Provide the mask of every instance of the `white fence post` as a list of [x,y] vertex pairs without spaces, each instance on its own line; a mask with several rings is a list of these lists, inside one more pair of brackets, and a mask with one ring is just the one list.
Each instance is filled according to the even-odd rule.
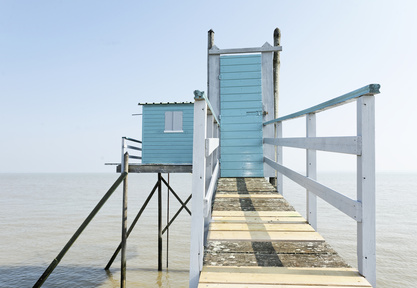
[[193,162],[192,185],[192,208],[190,258],[190,273],[189,288],[196,288],[198,285],[200,272],[202,268],[204,252],[204,208],[204,199],[206,187],[206,168],[205,145],[205,140],[207,128],[207,104],[203,97],[198,97],[196,94],[194,105],[194,123],[193,146]]
[[121,173],[124,172],[124,159],[127,148],[126,137],[122,137],[122,141],[121,162]]
[[[307,220],[310,225],[317,231],[317,196],[313,193],[307,190],[306,193],[306,208]],[[306,166],[307,177],[316,181],[317,177],[317,163],[316,150],[308,149],[306,151]],[[306,115],[306,137],[316,137],[316,113],[311,113]]]
[[[282,195],[283,195],[283,175],[279,172],[277,172],[277,192]],[[283,165],[283,147],[281,146],[277,146],[277,163],[281,165]],[[278,139],[283,137],[283,135],[282,122],[277,122],[276,125],[276,134]]]
[[358,265],[359,273],[363,275],[370,283],[374,287],[376,287],[376,249],[375,208],[375,103],[374,96],[362,96],[357,101],[357,135],[362,138],[362,154],[357,157],[357,200],[362,203],[362,222],[357,222],[357,243]]

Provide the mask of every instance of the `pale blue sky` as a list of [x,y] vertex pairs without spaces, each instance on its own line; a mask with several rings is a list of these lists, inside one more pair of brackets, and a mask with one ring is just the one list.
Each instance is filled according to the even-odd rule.
[[[0,172],[114,172],[114,167],[104,166],[105,162],[119,162],[121,136],[140,138],[140,118],[130,114],[140,112],[137,102],[170,101],[192,101],[194,89],[206,90],[207,30],[215,30],[215,44],[221,48],[262,46],[266,41],[272,43],[273,28],[280,27],[282,34],[282,42],[280,88],[280,114],[285,115],[311,106],[372,83],[381,83],[381,94],[376,96],[377,134],[377,171],[417,171],[416,133],[417,79],[417,19],[417,1],[257,1],[149,1],[0,1]],[[348,106],[339,110],[351,113],[351,117],[341,117],[339,112],[320,115],[318,131],[320,135],[356,133],[350,121],[355,119],[353,107]],[[330,170],[336,158],[319,154],[319,170]],[[355,158],[350,158],[340,170],[349,170]],[[286,162],[296,168],[303,167],[304,163]]]

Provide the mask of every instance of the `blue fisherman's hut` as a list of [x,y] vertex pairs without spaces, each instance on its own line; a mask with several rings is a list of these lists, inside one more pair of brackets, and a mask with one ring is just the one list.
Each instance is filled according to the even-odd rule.
[[192,164],[193,142],[193,102],[175,102],[173,103],[138,103],[143,106],[142,115],[142,164]]

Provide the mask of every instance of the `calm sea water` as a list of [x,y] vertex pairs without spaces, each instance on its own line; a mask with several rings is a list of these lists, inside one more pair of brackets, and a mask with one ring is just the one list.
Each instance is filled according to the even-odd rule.
[[[0,287],[31,287],[59,252],[99,200],[117,178],[117,174],[0,174]],[[416,268],[417,260],[417,247],[414,242],[417,231],[417,174],[377,174],[377,269],[378,287],[415,287],[417,282]],[[119,188],[97,215],[45,283],[43,287],[120,287],[120,258],[117,258],[109,272],[103,269],[119,243],[121,230],[121,188]],[[128,240],[127,261],[127,287],[188,287],[190,217],[184,210],[169,230],[169,251],[167,268],[166,239],[164,234],[164,272],[157,272],[157,200],[154,196]],[[354,221],[325,203],[319,201],[319,231],[327,240],[352,266],[356,266],[356,227]],[[133,219],[157,180],[154,174],[129,174],[129,220]],[[354,174],[319,174],[319,181],[354,198],[355,180]],[[170,181],[174,190],[185,201],[191,190],[191,174],[171,174]],[[306,193],[288,180],[284,182],[285,196],[301,213],[305,213],[303,198]],[[180,206],[172,195],[169,209],[171,218]],[[166,187],[164,193],[164,224],[166,220]]]

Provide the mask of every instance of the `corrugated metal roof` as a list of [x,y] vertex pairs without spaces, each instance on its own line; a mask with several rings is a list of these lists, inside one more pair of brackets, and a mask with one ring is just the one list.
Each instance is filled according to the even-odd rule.
[[149,103],[151,102],[147,102],[143,103],[138,103],[138,105],[162,105],[179,104],[192,104],[195,102],[155,102]]

